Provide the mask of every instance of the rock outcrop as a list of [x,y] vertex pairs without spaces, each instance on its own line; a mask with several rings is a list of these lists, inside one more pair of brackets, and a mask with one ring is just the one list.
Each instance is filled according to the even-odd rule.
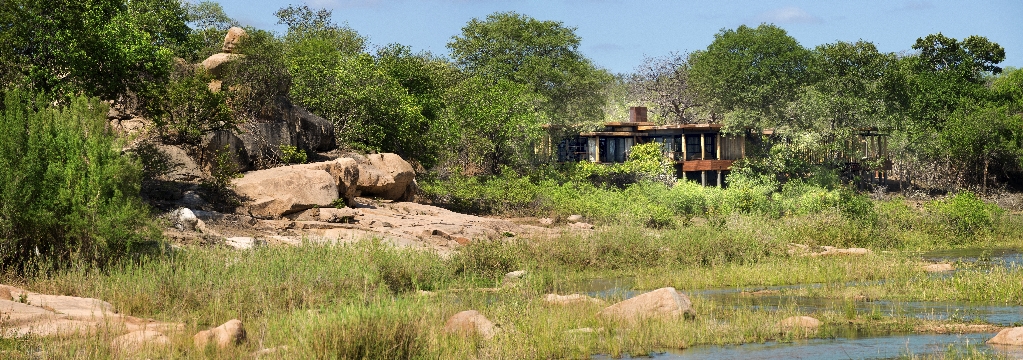
[[213,345],[221,349],[242,344],[246,341],[246,334],[241,320],[233,319],[217,327],[197,333],[193,338],[194,345],[199,348],[203,348],[207,346]]
[[244,205],[238,208],[238,212],[257,218],[268,219],[275,219],[287,214],[317,207],[328,207],[339,198],[339,193],[335,178],[329,172],[303,167],[288,166],[250,172],[241,177],[232,181],[235,192],[246,200]]
[[492,338],[496,333],[496,326],[488,319],[477,311],[473,310],[466,310],[458,313],[450,317],[446,322],[444,328],[444,332],[467,336],[480,336],[486,339]]
[[991,339],[987,341],[987,344],[1018,346],[1023,346],[1023,327],[1016,327],[1004,329],[999,332]]
[[[171,331],[179,331],[183,329],[183,324],[157,322],[116,313],[113,305],[99,299],[41,294],[6,285],[0,285],[0,311],[3,315],[3,327],[0,327],[0,336],[7,337],[41,336],[63,336],[79,334],[91,334],[101,330],[108,333],[118,333],[142,331],[150,331],[162,334]],[[118,340],[117,344],[139,344],[136,340],[147,341],[159,338],[152,333],[140,333]]]
[[609,306],[598,313],[600,317],[630,322],[653,318],[662,319],[671,319],[682,318],[686,316],[695,316],[695,311],[692,307],[692,301],[684,294],[680,293],[670,286],[642,294]]

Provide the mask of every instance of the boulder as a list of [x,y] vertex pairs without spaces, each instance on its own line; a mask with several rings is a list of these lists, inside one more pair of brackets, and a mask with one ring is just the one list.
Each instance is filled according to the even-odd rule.
[[415,172],[412,166],[398,155],[391,153],[365,155],[369,165],[379,171],[382,175],[374,174],[375,178],[367,178],[365,183],[360,175],[359,190],[363,193],[389,200],[402,201],[410,200],[414,189]]
[[351,203],[358,194],[358,182],[360,178],[360,168],[358,164],[355,160],[348,158],[340,158],[332,161],[322,162],[300,165],[296,165],[293,167],[300,168],[326,171],[333,177],[338,188],[340,198],[344,199],[347,203]]
[[583,220],[583,217],[580,215],[570,215],[566,220],[571,223],[579,222]]
[[633,322],[644,319],[653,318],[666,319],[681,318],[685,316],[695,316],[695,311],[692,307],[692,301],[684,294],[680,293],[670,286],[642,294],[607,307],[599,312],[598,316],[605,318]]
[[555,222],[556,221],[552,218],[542,218],[537,221],[542,225],[549,226],[554,224]]
[[221,151],[227,151],[237,171],[247,171],[252,169],[252,163],[246,145],[239,136],[228,130],[220,130],[207,133],[202,140],[201,147],[206,166],[212,165],[213,161]]
[[348,223],[353,222],[354,218],[360,214],[359,210],[350,208],[320,208],[319,219],[321,221],[333,223]]
[[218,53],[210,56],[201,63],[202,67],[206,69],[212,76],[219,79],[225,74],[227,68],[226,64],[227,64],[244,56],[242,54]]
[[526,275],[528,271],[522,270],[516,270],[518,271],[513,271],[505,274],[504,278],[507,279],[519,279]]
[[1023,346],[1023,327],[1015,327],[1013,328],[1007,328],[1000,331],[992,338],[986,342],[988,344],[1018,346]]
[[228,29],[228,30],[223,43],[222,50],[225,53],[233,53],[235,49],[240,43],[247,35],[245,30],[239,27],[232,27]]
[[247,200],[238,211],[256,218],[269,219],[279,218],[283,215],[316,207],[329,207],[340,197],[335,177],[326,171],[299,167],[290,166],[250,172],[239,178],[232,181],[236,193]]
[[196,216],[189,208],[180,208],[171,213],[171,219],[173,222],[175,228],[182,231],[194,231],[196,228],[200,220]]
[[219,348],[226,348],[231,346],[240,345],[246,341],[246,334],[241,320],[233,319],[215,328],[207,330],[201,331],[193,337],[193,341],[196,347],[203,348],[212,344]]
[[127,352],[134,352],[145,348],[160,347],[166,346],[171,344],[170,338],[159,332],[152,330],[136,330],[114,338],[111,342],[111,348],[118,351]]
[[553,294],[548,294],[544,297],[544,301],[553,305],[564,305],[587,304],[603,304],[604,301],[595,298],[580,294],[561,295]]
[[793,316],[782,320],[779,322],[779,326],[784,329],[802,328],[811,330],[816,329],[820,326],[821,322],[817,319],[812,317],[804,316]]
[[359,179],[357,183],[357,188],[360,193],[365,192],[368,194],[379,192],[383,189],[387,189],[393,187],[395,182],[393,178],[387,173],[367,163],[359,163]]
[[484,316],[477,311],[473,310],[466,310],[458,313],[450,317],[446,322],[444,328],[444,332],[458,334],[464,336],[480,336],[486,339],[492,338],[496,333],[496,326]]
[[236,249],[242,250],[246,250],[254,248],[264,244],[262,240],[251,237],[230,237],[225,239],[225,245],[229,246]]
[[158,160],[166,163],[168,170],[163,176],[172,181],[183,181],[187,182],[199,180],[203,178],[204,174],[200,167],[192,157],[181,147],[168,145],[156,144],[153,149],[159,152]]

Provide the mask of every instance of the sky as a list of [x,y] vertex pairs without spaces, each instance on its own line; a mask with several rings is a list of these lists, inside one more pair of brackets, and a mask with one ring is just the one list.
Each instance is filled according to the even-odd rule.
[[743,24],[754,26],[768,22],[780,26],[807,48],[838,41],[870,40],[883,52],[912,52],[911,47],[917,38],[938,32],[961,40],[971,35],[984,36],[1006,48],[1006,59],[1000,66],[1023,67],[1023,0],[974,0],[970,1],[932,0],[793,1],[572,0],[333,0],[217,0],[229,15],[245,25],[282,32],[287,29],[277,24],[273,12],[290,4],[331,9],[335,23],[347,25],[368,38],[372,47],[398,43],[443,56],[449,54],[445,46],[469,20],[500,11],[514,11],[541,20],[555,20],[575,29],[582,40],[580,50],[597,65],[615,73],[631,73],[645,58],[705,49],[721,29],[733,29]]

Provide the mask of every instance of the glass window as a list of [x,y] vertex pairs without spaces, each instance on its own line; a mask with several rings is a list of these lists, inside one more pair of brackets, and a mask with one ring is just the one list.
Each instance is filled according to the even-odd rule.
[[700,135],[686,135],[686,148],[687,156],[686,160],[697,160],[701,159],[701,147]]
[[715,139],[716,139],[716,134],[704,134],[704,140],[706,156],[706,159],[717,159]]

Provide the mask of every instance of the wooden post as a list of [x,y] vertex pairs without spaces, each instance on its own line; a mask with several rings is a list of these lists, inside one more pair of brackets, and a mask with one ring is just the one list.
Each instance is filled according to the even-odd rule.
[[744,158],[745,156],[745,150],[746,136],[741,134],[740,139],[741,158]]
[[700,142],[701,156],[700,160],[705,160],[706,158],[705,136],[707,134],[700,134]]
[[721,143],[722,137],[720,133],[716,133],[715,135],[716,143],[715,142],[716,148],[716,154],[715,158],[719,160],[723,159],[722,158],[722,153],[721,151],[722,147]]
[[682,160],[684,161],[688,160],[687,153],[686,135],[683,133],[681,137],[682,141]]
[[596,135],[595,140],[595,163],[600,163],[600,148],[599,143],[600,137]]
[[716,184],[718,188],[721,188],[722,186],[722,172],[721,170],[717,170],[717,180]]

